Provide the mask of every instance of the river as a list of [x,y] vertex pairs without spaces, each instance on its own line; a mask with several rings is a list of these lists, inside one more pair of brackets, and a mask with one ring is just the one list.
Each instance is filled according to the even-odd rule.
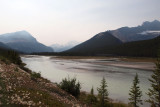
[[[142,99],[145,100],[149,97],[145,93],[148,92],[148,88],[150,87],[150,83],[148,79],[152,73],[150,68],[153,67],[153,63],[149,63],[145,62],[142,63],[138,62],[129,62],[121,61],[117,59],[101,60],[103,59],[60,59],[55,57],[43,56],[22,56],[22,61],[28,65],[25,66],[29,68],[33,71],[37,72],[41,72],[41,75],[46,78],[52,81],[53,82],[59,83],[62,79],[69,76],[70,77],[76,77],[78,80],[82,85],[82,91],[90,92],[90,91],[93,85],[95,93],[96,95],[97,93],[97,87],[99,87],[101,81],[104,76],[107,82],[109,94],[109,97],[117,101],[121,101],[127,103],[128,101],[129,95],[128,95],[131,85],[132,87],[132,82],[137,72],[140,80],[140,87],[143,92],[143,96]],[[145,103],[143,103],[145,107],[149,104]]]

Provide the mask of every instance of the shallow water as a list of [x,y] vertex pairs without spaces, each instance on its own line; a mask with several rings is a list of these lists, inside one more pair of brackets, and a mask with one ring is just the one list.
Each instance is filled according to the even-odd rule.
[[[138,73],[140,81],[140,85],[141,89],[143,92],[143,100],[148,98],[146,94],[145,94],[150,86],[148,79],[152,73],[151,71],[129,68],[120,67],[105,65],[95,64],[96,61],[101,63],[105,62],[103,61],[95,59],[90,60],[84,59],[82,62],[82,59],[78,60],[58,59],[53,57],[39,56],[35,56],[29,57],[23,56],[22,58],[23,62],[27,64],[26,66],[32,70],[36,72],[41,72],[42,76],[52,81],[52,82],[56,82],[58,83],[64,78],[69,76],[71,77],[75,77],[79,80],[82,85],[82,90],[89,92],[91,88],[93,85],[95,93],[97,94],[97,86],[98,88],[103,77],[105,77],[108,85],[109,97],[115,100],[120,101],[127,103],[129,95],[128,97],[129,90],[132,84],[132,80],[133,80],[136,73]],[[116,60],[110,60],[111,63]],[[145,103],[145,107],[149,104]]]

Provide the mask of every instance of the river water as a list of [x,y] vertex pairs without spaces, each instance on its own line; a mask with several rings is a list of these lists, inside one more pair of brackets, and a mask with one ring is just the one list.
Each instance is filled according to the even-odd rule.
[[[82,86],[82,91],[85,91],[90,92],[90,91],[93,85],[95,94],[97,94],[97,87],[99,87],[101,81],[104,76],[107,82],[109,94],[109,97],[115,100],[120,101],[127,103],[128,101],[129,95],[128,95],[131,85],[132,87],[132,82],[136,73],[138,73],[138,74],[140,81],[140,87],[143,93],[143,95],[142,99],[145,100],[149,97],[145,93],[148,92],[148,88],[150,87],[150,83],[148,79],[152,73],[151,70],[146,70],[138,69],[122,66],[131,62],[118,61],[120,60],[115,59],[111,60],[89,59],[78,59],[74,60],[68,59],[59,59],[55,57],[43,56],[22,56],[22,61],[28,65],[25,66],[36,72],[41,72],[41,75],[46,78],[52,81],[53,82],[59,83],[62,79],[69,76],[70,77],[75,77],[78,79]],[[132,65],[136,65],[141,66],[141,63],[132,62],[131,61]],[[114,66],[113,63],[115,63],[118,62],[118,64],[121,64],[121,66]],[[148,64],[148,66],[152,64],[148,63],[143,63],[143,67],[144,66]],[[149,105],[145,103],[144,103],[145,107]],[[108,64],[106,66],[105,62],[106,63]]]

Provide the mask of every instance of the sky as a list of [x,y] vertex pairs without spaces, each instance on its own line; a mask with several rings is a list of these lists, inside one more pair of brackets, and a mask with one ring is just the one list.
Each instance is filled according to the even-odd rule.
[[60,44],[64,44],[70,41],[75,41],[82,42],[94,36],[95,34],[109,30],[117,29],[117,28],[125,26],[133,27],[141,24],[145,21],[152,21],[156,19],[160,21],[160,0],[0,0],[0,34],[8,33],[13,32],[24,30],[28,31],[31,34],[40,42],[47,45],[56,44],[56,43]]

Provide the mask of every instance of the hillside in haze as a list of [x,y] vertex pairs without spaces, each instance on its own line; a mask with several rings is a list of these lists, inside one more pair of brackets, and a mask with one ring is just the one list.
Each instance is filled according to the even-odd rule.
[[58,44],[54,44],[49,47],[52,47],[54,50],[54,52],[60,52],[65,51],[72,48],[80,43],[76,41],[71,41],[63,45]]
[[9,33],[1,35],[0,36],[0,42],[4,43],[4,44],[13,49],[17,51],[23,52],[26,53],[41,52],[53,52],[53,49],[44,45],[44,44],[38,42],[32,35],[25,31],[18,31],[20,32]]
[[90,39],[78,45],[67,51],[65,52],[71,52],[86,53],[94,53],[96,49],[99,49],[103,47],[109,47],[117,45],[122,44],[122,42],[111,34],[107,32],[103,32],[101,33],[100,33],[96,35]]
[[114,30],[108,31],[106,32],[110,32],[113,35],[119,39],[124,42],[137,41],[142,40],[146,40],[154,38],[160,35],[160,22],[157,20],[153,20],[155,21],[149,22],[147,21],[142,24],[142,25],[135,27],[124,27]]
[[108,46],[101,46],[101,48],[94,48],[94,50],[91,46],[92,51],[90,51],[90,48],[86,46],[87,48],[88,49],[84,48],[83,47],[82,49],[80,44],[80,48],[77,46],[67,51],[64,51],[67,53],[61,53],[63,56],[63,54],[70,55],[96,55],[100,56],[98,55],[107,56],[125,56],[142,57],[157,57],[158,50],[160,49],[160,36],[157,37],[152,39],[146,40],[136,41],[124,43],[120,43],[116,45]]
[[95,50],[97,54],[98,53],[102,53],[107,55],[107,54],[119,56],[131,56],[146,57],[156,57],[158,53],[158,51],[160,48],[160,36],[157,37],[149,40],[136,41],[124,43],[117,46],[109,47],[110,48],[106,47],[99,49]]
[[0,48],[3,49],[10,49],[10,47],[5,44],[1,42],[0,43]]

